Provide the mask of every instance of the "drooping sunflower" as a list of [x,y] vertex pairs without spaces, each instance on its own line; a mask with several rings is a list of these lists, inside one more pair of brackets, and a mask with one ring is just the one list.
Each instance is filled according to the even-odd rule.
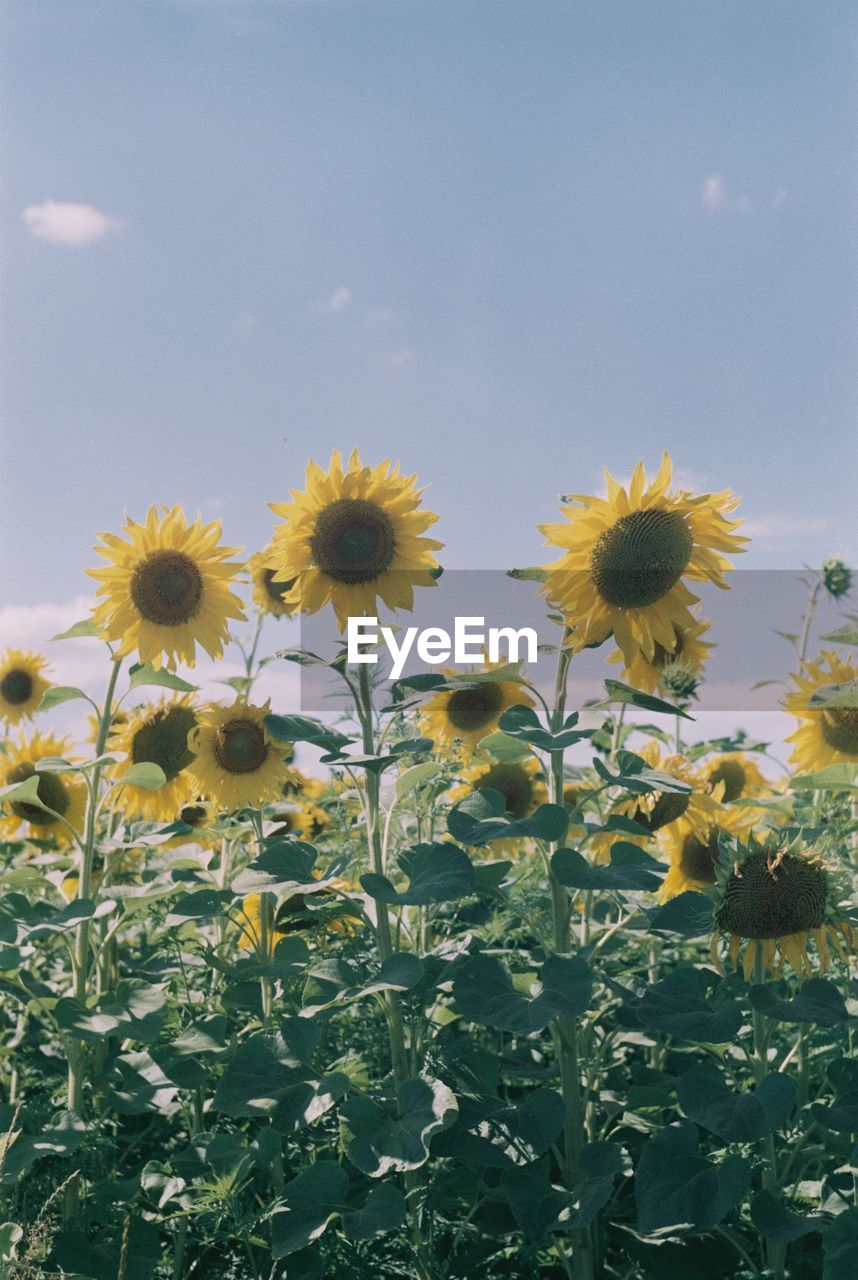
[[[641,649],[636,650],[632,662],[623,668],[623,679],[635,688],[651,694],[659,687],[665,692],[666,682],[675,687],[680,671],[687,679],[693,679],[696,683],[709,656],[712,645],[701,638],[711,627],[711,622],[695,618],[692,625],[686,629],[674,627],[675,645],[670,651],[657,641],[651,659],[647,659]],[[607,660],[612,663],[625,663],[623,654],[618,648]]]
[[221,658],[228,633],[228,619],[246,619],[240,599],[229,589],[242,566],[228,559],[237,549],[220,546],[221,522],[217,521],[204,525],[199,517],[189,525],[181,507],[151,507],[144,525],[128,519],[125,528],[127,538],[107,533],[100,534],[103,543],[94,549],[109,562],[108,567],[85,571],[100,583],[96,595],[103,598],[94,611],[94,618],[108,640],[116,643],[119,656],[138,650],[141,661],[159,668],[164,660],[172,671],[179,661],[195,665],[197,643],[213,658]]
[[[471,686],[450,690],[444,689],[432,696],[421,709],[419,719],[421,733],[434,740],[436,752],[454,759],[470,760],[481,740],[498,729],[499,719],[508,708],[514,705],[533,706],[533,700],[521,684],[509,680],[479,679]],[[505,664],[488,664],[475,674],[480,676]],[[447,669],[443,674],[468,679],[468,673]]]
[[802,849],[797,841],[790,843],[761,842],[752,838],[748,844],[737,843],[732,859],[718,865],[712,957],[719,966],[719,939],[722,934],[729,936],[728,956],[735,965],[746,942],[742,964],[746,982],[761,971],[779,976],[786,960],[802,978],[811,977],[813,970],[808,948],[811,938],[815,943],[821,972],[830,964],[832,949],[845,960],[854,949],[855,938],[852,924],[838,909],[840,895],[836,876],[821,854],[813,849]]
[[47,661],[39,654],[9,649],[0,657],[0,719],[10,724],[16,724],[25,719],[32,719],[50,683],[41,674],[47,669]]
[[292,490],[292,502],[271,504],[271,509],[284,520],[274,531],[268,564],[279,581],[295,580],[283,602],[296,611],[315,613],[331,602],[340,628],[344,630],[349,616],[374,615],[379,598],[389,609],[413,608],[413,586],[432,586],[435,581],[430,571],[438,567],[433,553],[444,545],[423,535],[438,517],[420,506],[421,490],[415,487],[416,476],[404,476],[387,460],[374,467],[364,465],[354,450],[344,470],[340,453],[334,451],[327,474],[312,460],[307,467],[305,491]]
[[132,764],[151,762],[160,766],[167,780],[160,789],[154,791],[131,785],[124,786],[123,807],[135,817],[158,822],[172,822],[182,808],[195,794],[195,785],[188,768],[194,758],[188,744],[188,737],[197,724],[197,712],[190,694],[175,698],[166,697],[156,704],[142,708],[123,726],[116,727],[109,737],[109,751],[124,752],[127,760],[110,768],[111,777],[118,780]]
[[564,551],[560,558],[548,567],[548,577],[542,589],[551,603],[561,611],[571,632],[571,645],[575,650],[604,641],[612,632],[628,668],[639,652],[652,663],[659,643],[667,653],[674,653],[677,634],[693,628],[695,620],[689,608],[698,602],[683,580],[710,581],[725,589],[724,573],[733,566],[721,552],[738,552],[746,540],[732,532],[741,522],[727,518],[739,502],[730,492],[696,495],[684,490],[670,491],[672,464],[667,453],[650,487],[642,463],[637,464],[628,491],[607,473],[608,497],[575,494],[566,499],[565,523],[540,525],[548,544]]
[[260,613],[279,618],[290,614],[293,607],[286,603],[285,598],[294,585],[294,579],[279,580],[268,564],[271,554],[270,546],[265,551],[253,554],[247,564],[251,577],[253,602]]
[[788,693],[783,704],[785,711],[803,722],[786,740],[795,744],[790,761],[801,773],[810,773],[835,763],[858,762],[858,706],[811,707],[810,700],[813,694],[824,686],[858,680],[858,664],[845,661],[833,650],[822,652],[818,661],[805,663],[803,670],[792,675],[796,688]]
[[[86,807],[86,788],[76,773],[63,774],[50,772],[38,774],[37,796],[54,813],[49,813],[33,804],[14,800],[6,803],[1,826],[10,839],[20,834],[22,826],[26,825],[26,835],[34,839],[46,840],[52,838],[61,846],[71,843],[72,837],[64,822],[78,834],[82,833]],[[34,732],[29,737],[21,736],[16,743],[10,742],[8,754],[0,759],[0,775],[3,787],[23,782],[37,774],[36,765],[40,760],[51,758],[73,759],[73,747],[70,739]]]
[[195,757],[188,768],[198,790],[227,810],[264,803],[280,797],[284,778],[286,746],[271,738],[263,723],[270,710],[270,704],[255,705],[238,698],[230,707],[210,704],[199,713],[197,725],[190,734],[189,746]]

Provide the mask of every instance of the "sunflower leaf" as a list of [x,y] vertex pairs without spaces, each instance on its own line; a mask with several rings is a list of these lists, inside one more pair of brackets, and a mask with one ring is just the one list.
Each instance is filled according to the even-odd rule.
[[817,1216],[799,1215],[790,1211],[783,1202],[766,1190],[761,1190],[752,1199],[750,1210],[751,1221],[758,1231],[768,1239],[783,1244],[788,1244],[811,1232],[820,1231],[824,1226],[824,1220]]
[[769,984],[751,986],[749,992],[750,1001],[752,1006],[774,1020],[790,1023],[809,1023],[827,1027],[847,1023],[851,1018],[843,997],[835,985],[827,980],[813,977],[803,984],[797,996],[790,1000],[781,999]]
[[141,761],[131,765],[117,782],[115,786],[133,785],[149,791],[157,791],[165,785],[167,780],[165,772],[159,765],[151,761]]
[[404,1081],[398,1091],[398,1106],[393,1116],[367,1096],[352,1096],[339,1109],[347,1133],[346,1144],[349,1158],[353,1164],[368,1176],[376,1178],[391,1172],[404,1172],[421,1167],[428,1158],[430,1141],[435,1134],[452,1125],[458,1117],[458,1106],[455,1096],[447,1085],[438,1080],[420,1076]]
[[608,697],[602,701],[602,705],[614,703],[623,703],[635,706],[648,711],[674,715],[691,720],[695,719],[680,707],[654,696],[635,689],[620,681],[607,678],[604,682]]
[[809,706],[813,708],[836,707],[854,708],[858,706],[858,679],[853,679],[840,683],[835,683],[819,687],[812,694],[809,700]]
[[69,701],[80,699],[87,700],[92,706],[96,706],[91,698],[81,689],[71,686],[52,686],[44,694],[37,709],[41,713]]
[[821,637],[822,640],[838,644],[853,646],[858,646],[858,628],[854,625],[846,625],[827,635]]
[[361,884],[366,893],[378,901],[400,905],[421,905],[456,900],[473,892],[476,882],[476,875],[473,865],[464,850],[449,842],[420,843],[399,857],[400,867],[409,878],[409,886],[399,893],[385,876],[370,872],[361,876]]
[[88,618],[80,621],[74,624],[67,630],[52,637],[51,640],[56,641],[73,638],[87,637],[102,638],[102,629],[96,624],[92,618]]
[[272,1258],[279,1259],[304,1249],[323,1234],[333,1218],[346,1212],[346,1199],[349,1181],[346,1172],[331,1160],[320,1160],[301,1171],[284,1189],[279,1206],[271,1215]]
[[542,804],[529,816],[519,819],[512,818],[505,813],[505,801],[500,793],[490,788],[479,788],[451,810],[448,816],[448,829],[451,835],[465,845],[482,846],[495,840],[531,836],[550,841],[560,841],[568,829],[569,813],[562,805]]
[[187,693],[196,691],[199,687],[188,682],[163,668],[157,669],[146,663],[136,663],[129,668],[130,687],[134,688],[142,686],[156,686]]
[[589,1006],[592,993],[592,973],[582,958],[552,957],[546,961],[539,974],[541,989],[533,996],[523,995],[515,989],[509,972],[498,959],[477,953],[456,964],[453,982],[453,998],[464,1016],[474,1022],[516,1034],[527,1034],[543,1030],[556,1015],[580,1016]]
[[740,1156],[730,1156],[720,1165],[698,1155],[698,1131],[693,1123],[684,1122],[666,1127],[645,1144],[636,1169],[635,1192],[638,1214],[637,1229],[646,1236],[666,1228],[688,1224],[702,1230],[716,1226],[731,1208],[744,1199],[750,1186],[750,1166]]
[[712,1064],[702,1064],[684,1073],[677,1083],[677,1096],[680,1106],[688,1118],[713,1133],[727,1143],[754,1142],[771,1135],[786,1124],[795,1106],[796,1084],[787,1074],[775,1072],[764,1077],[754,1089],[739,1093],[732,1093],[720,1070]]
[[543,726],[533,708],[521,705],[513,705],[499,719],[499,726],[504,735],[524,741],[540,750],[552,752],[561,751],[590,736],[594,730],[591,728],[577,729],[579,718],[578,712],[568,715],[560,731],[553,732]]
[[264,724],[271,737],[278,741],[295,742],[303,741],[319,747],[328,752],[339,752],[345,746],[351,743],[352,739],[312,718],[299,715],[286,715],[268,714],[264,720]]
[[726,1043],[734,1038],[745,1017],[741,1008],[736,1002],[712,1002],[707,997],[708,989],[718,981],[713,971],[688,967],[675,970],[659,982],[649,985],[633,1006],[638,1022],[647,1029],[660,1031],[688,1041],[711,1044]]
[[840,763],[831,765],[810,774],[791,778],[790,783],[791,788],[798,791],[811,790],[827,790],[834,791],[854,789],[858,786],[858,764],[852,763]]
[[568,848],[558,849],[551,858],[551,869],[558,882],[568,888],[594,890],[650,890],[659,888],[666,869],[664,864],[652,858],[642,849],[626,841],[617,841],[611,848],[610,865],[595,865],[587,861],[580,853]]

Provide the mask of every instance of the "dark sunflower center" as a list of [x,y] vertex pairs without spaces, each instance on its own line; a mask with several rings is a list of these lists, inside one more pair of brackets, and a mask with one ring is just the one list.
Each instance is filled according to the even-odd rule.
[[503,693],[497,683],[487,682],[476,685],[473,689],[461,689],[453,693],[447,702],[447,717],[454,728],[463,732],[472,732],[488,726],[496,720],[503,706]]
[[217,762],[225,771],[236,774],[250,773],[259,769],[268,757],[268,748],[262,727],[253,720],[238,718],[228,722],[217,729],[214,742],[214,752]]
[[715,882],[715,870],[720,854],[718,843],[720,831],[718,827],[714,827],[705,842],[690,834],[684,838],[680,859],[680,867],[687,877],[704,884],[711,884]]
[[690,560],[693,548],[693,538],[683,515],[678,512],[654,508],[633,512],[618,519],[611,527],[600,534],[593,549],[590,566],[592,579],[603,601],[616,608],[642,608],[660,601],[678,581]]
[[350,585],[372,581],[390,566],[395,552],[395,539],[392,521],[383,509],[368,500],[341,498],[327,505],[317,516],[310,542],[316,566],[334,580]]
[[651,832],[655,832],[682,816],[688,808],[690,801],[690,793],[674,793],[666,792],[660,794],[652,807],[648,812],[641,807],[637,808],[632,816],[634,820]]
[[514,819],[524,818],[530,812],[534,790],[532,778],[521,766],[509,763],[497,763],[491,767],[487,773],[481,777],[477,785],[477,790],[489,789],[499,792],[504,798],[506,812]]
[[845,707],[841,708],[828,708],[823,711],[821,720],[823,736],[828,745],[841,752],[852,755],[858,755],[858,707]]
[[190,805],[182,808],[180,812],[180,820],[187,825],[193,828],[203,825],[206,818],[206,810],[204,806],[199,805]]
[[201,604],[203,592],[203,579],[200,571],[193,559],[181,552],[173,550],[160,550],[151,553],[135,567],[131,578],[130,591],[134,605],[145,620],[161,625],[174,626],[186,623],[196,614]]
[[157,711],[134,733],[130,754],[133,763],[150,762],[160,765],[169,783],[195,758],[188,746],[188,734],[196,726],[196,716],[190,708],[182,706],[175,706]]
[[20,705],[26,703],[32,695],[34,684],[32,676],[28,671],[18,668],[13,668],[5,674],[0,682],[0,698],[10,705]]
[[722,782],[724,783],[723,802],[728,803],[742,796],[746,780],[745,770],[738,761],[723,761],[710,775],[710,781],[713,787]]
[[727,884],[724,900],[718,915],[719,926],[727,932],[746,938],[776,938],[820,927],[824,922],[828,887],[826,874],[823,868],[796,855],[787,854],[775,864],[765,850],[752,854],[736,867]]
[[282,603],[282,599],[294,585],[295,579],[291,579],[283,581],[278,581],[274,570],[265,567],[262,572],[262,578],[264,589],[272,601],[277,604]]
[[[70,798],[64,783],[58,775],[50,773],[38,774],[39,780],[37,791],[38,798],[46,805],[60,815],[64,816],[69,808]],[[21,820],[36,826],[48,826],[56,822],[56,818],[35,805],[13,801],[10,806],[14,814]],[[12,770],[7,778],[8,785],[16,784],[27,780],[38,773],[32,763],[23,763]]]

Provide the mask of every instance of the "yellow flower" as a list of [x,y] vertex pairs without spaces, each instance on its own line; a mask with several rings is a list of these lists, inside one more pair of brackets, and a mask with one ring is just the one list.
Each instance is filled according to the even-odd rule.
[[118,644],[117,653],[123,655],[138,649],[141,661],[159,668],[165,658],[171,671],[179,661],[195,665],[197,643],[213,658],[221,658],[228,633],[228,619],[245,620],[240,599],[229,590],[240,565],[227,559],[236,549],[220,546],[221,526],[219,521],[203,525],[199,517],[189,526],[180,505],[160,512],[153,505],[143,525],[129,519],[126,523],[127,539],[105,532],[96,552],[110,562],[108,567],[86,571],[100,583],[96,595],[104,598],[94,609],[94,618],[108,640]]
[[[540,776],[540,765],[535,757],[531,756],[516,762],[501,762],[488,759],[475,763],[461,772],[461,783],[450,790],[449,796],[452,803],[458,803],[478,790],[492,790],[500,793],[504,800],[506,814],[516,820],[526,817],[547,800],[546,787]],[[523,838],[514,836],[507,839],[494,840],[484,851],[487,856],[513,852],[522,847]]]
[[277,743],[265,730],[264,721],[270,710],[269,702],[259,707],[238,698],[229,708],[211,704],[199,713],[197,727],[190,733],[189,746],[195,756],[188,769],[199,790],[228,811],[245,805],[256,806],[279,797],[284,780],[286,745]]
[[321,836],[330,825],[331,819],[328,813],[318,805],[308,801],[291,808],[277,809],[271,816],[271,820],[276,824],[273,834],[287,836],[294,835],[309,842]]
[[285,597],[294,585],[294,579],[278,580],[274,571],[268,565],[272,550],[269,546],[265,551],[251,555],[248,566],[253,586],[252,595],[253,602],[260,613],[275,617],[288,616],[293,610],[285,601]]
[[0,719],[10,724],[17,724],[23,719],[32,719],[49,685],[41,673],[47,668],[46,660],[39,654],[9,649],[0,658]]
[[682,580],[709,581],[725,588],[724,572],[732,566],[720,552],[737,552],[745,540],[732,532],[741,521],[726,519],[739,502],[730,492],[698,495],[682,490],[670,491],[672,463],[665,453],[659,472],[649,488],[642,463],[637,464],[628,491],[607,473],[608,496],[571,495],[564,510],[565,523],[540,526],[549,544],[560,548],[564,554],[549,567],[543,591],[564,616],[572,631],[571,644],[575,650],[602,642],[613,633],[628,668],[638,652],[652,663],[658,644],[668,653],[674,653],[677,635],[696,625],[690,607],[699,602]]
[[767,972],[780,976],[785,960],[803,979],[813,975],[808,946],[811,939],[815,942],[821,971],[825,972],[831,960],[831,947],[845,960],[854,947],[854,936],[850,923],[838,914],[835,878],[822,857],[813,850],[801,851],[795,843],[777,847],[754,842],[738,848],[736,860],[718,870],[716,926],[712,942],[713,961],[720,966],[718,951],[719,932],[729,936],[728,954],[734,965],[739,959],[743,942],[747,943],[742,961],[746,982]]
[[122,800],[124,809],[135,817],[158,822],[171,822],[182,807],[195,793],[194,782],[188,770],[193,758],[188,742],[188,736],[197,724],[197,713],[190,695],[183,695],[177,698],[165,698],[156,704],[141,709],[123,726],[117,726],[110,735],[108,746],[109,752],[123,752],[128,759],[110,768],[110,775],[117,781],[132,764],[151,762],[160,766],[166,777],[165,785],[155,791],[127,784],[123,789]]
[[664,901],[686,891],[701,891],[715,883],[720,855],[719,839],[722,835],[739,836],[747,834],[755,819],[752,811],[720,804],[720,797],[723,791],[723,783],[718,783],[713,798],[714,803],[709,822],[703,828],[694,830],[677,825],[658,834],[660,850],[668,859],[670,864],[668,872],[658,894],[659,900]]
[[[708,659],[712,645],[700,638],[710,629],[711,622],[695,619],[689,628],[674,628],[675,642],[673,650],[668,650],[657,641],[651,659],[647,659],[642,650],[636,650],[632,662],[624,666],[623,679],[636,689],[652,693],[670,676],[672,670],[679,667],[691,676],[699,676],[705,663]],[[622,651],[616,650],[607,660],[612,663],[624,662]]]
[[217,836],[209,831],[214,825],[216,818],[211,806],[203,797],[197,797],[182,806],[180,810],[172,815],[172,821],[180,821],[192,829],[191,833],[178,834],[170,837],[161,847],[165,849],[181,848],[190,842],[211,848],[219,843]]
[[[347,936],[353,936],[359,917],[357,911],[335,896],[337,890],[345,891],[351,887],[346,880],[341,878],[314,891],[289,895],[275,909],[273,902],[268,909],[272,909],[269,944],[271,953],[281,939],[295,933],[322,926],[326,932]],[[237,946],[242,949],[259,949],[262,944],[262,898],[260,894],[252,894],[243,899],[238,918],[240,929]],[[323,904],[328,899],[339,908],[333,915],[323,914],[307,905],[311,899]]]
[[[434,739],[436,753],[467,761],[471,759],[481,740],[498,729],[498,721],[505,711],[513,705],[533,706],[533,700],[523,687],[514,681],[498,680],[479,680],[470,688],[440,691],[428,700],[420,711],[419,722],[422,735]],[[445,668],[444,675],[468,678],[468,673]],[[486,664],[481,670],[484,674],[505,664]]]
[[[53,837],[60,846],[70,844],[73,838],[61,818],[78,834],[82,833],[86,807],[86,788],[77,773],[64,774],[39,772],[37,794],[42,803],[57,814],[59,818],[34,805],[19,801],[7,801],[7,813],[0,824],[7,836],[14,838],[25,823],[29,838],[46,839]],[[3,787],[23,782],[37,774],[36,765],[40,760],[51,758],[71,759],[72,744],[69,739],[35,732],[28,738],[21,736],[17,743],[10,743],[8,755],[0,758],[0,773]]]
[[786,712],[803,722],[786,740],[795,744],[790,761],[800,773],[810,773],[835,763],[858,762],[858,706],[826,707],[810,707],[810,698],[822,686],[858,680],[858,664],[843,661],[835,651],[823,652],[817,661],[806,663],[802,672],[792,675],[796,688],[786,696],[783,706]]
[[773,789],[750,754],[743,752],[727,752],[713,757],[703,765],[703,773],[712,788],[723,782],[723,803],[730,803],[735,800],[768,795],[772,794]]
[[305,491],[292,491],[292,502],[270,505],[283,522],[275,528],[268,565],[280,581],[295,580],[284,601],[290,608],[312,614],[331,602],[340,628],[344,630],[349,616],[375,615],[379,598],[389,609],[413,608],[413,586],[433,586],[432,570],[438,567],[433,552],[444,545],[423,535],[438,517],[420,507],[421,490],[415,487],[416,476],[404,476],[388,460],[375,467],[365,466],[354,450],[344,471],[340,452],[334,452],[327,474],[313,461],[308,465]]

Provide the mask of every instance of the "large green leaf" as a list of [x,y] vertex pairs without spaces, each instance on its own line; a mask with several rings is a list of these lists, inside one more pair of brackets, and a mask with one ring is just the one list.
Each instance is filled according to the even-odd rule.
[[261,1031],[249,1036],[228,1062],[215,1094],[213,1105],[215,1109],[233,1117],[270,1116],[287,1130],[298,1129],[311,1122],[328,1110],[348,1086],[348,1079],[340,1073],[320,1079],[309,1062],[318,1042],[319,1027],[307,1019],[289,1018],[282,1021],[280,1028]]
[[606,679],[604,683],[608,695],[602,702],[606,704],[619,703],[631,705],[652,712],[674,715],[689,719],[693,719],[684,709],[657,697],[635,689],[620,681],[613,679]]
[[436,1079],[420,1076],[404,1081],[398,1092],[398,1107],[394,1115],[366,1095],[353,1095],[338,1109],[346,1131],[346,1143],[349,1159],[368,1176],[381,1177],[390,1172],[404,1172],[418,1168],[426,1162],[432,1137],[455,1122],[459,1111],[455,1096],[447,1085]]
[[654,933],[674,933],[687,938],[692,938],[711,933],[713,925],[713,911],[711,899],[699,892],[691,890],[680,894],[654,909],[650,914],[650,930]]
[[814,790],[829,791],[852,790],[858,788],[858,763],[839,763],[830,765],[810,774],[792,777],[789,784],[792,789],[799,791]]
[[659,888],[667,868],[637,846],[625,841],[618,841],[612,845],[609,865],[593,864],[576,851],[565,848],[556,851],[551,860],[552,871],[558,882],[568,888],[591,890],[650,890]]
[[418,844],[400,855],[399,865],[409,879],[408,887],[398,893],[386,877],[373,873],[361,875],[361,884],[367,894],[384,903],[404,905],[421,905],[455,900],[466,896],[475,890],[476,876],[473,865],[465,852],[450,841]]
[[646,1028],[668,1033],[682,1039],[706,1043],[723,1043],[733,1040],[744,1020],[744,1015],[740,1006],[733,1001],[716,1004],[707,998],[708,990],[720,980],[711,970],[689,968],[676,969],[659,982],[648,986],[634,1007],[639,1022]]
[[569,815],[565,807],[551,804],[540,805],[529,817],[514,819],[505,813],[505,801],[500,793],[488,788],[476,790],[451,810],[448,816],[448,830],[453,837],[464,845],[483,846],[495,840],[523,837],[534,837],[547,841],[559,841],[565,835],[569,821]]
[[688,1118],[730,1143],[754,1142],[773,1133],[785,1125],[795,1107],[796,1087],[791,1077],[782,1073],[770,1073],[752,1090],[739,1093],[732,1092],[720,1070],[712,1064],[700,1064],[682,1075],[677,1083],[677,1095],[680,1105]]
[[592,728],[578,729],[579,713],[573,713],[566,718],[562,727],[557,731],[552,731],[542,725],[536,712],[530,707],[517,704],[505,711],[499,721],[499,729],[509,737],[521,740],[540,751],[551,752],[559,752],[590,736],[594,732]]
[[388,1182],[371,1187],[361,1206],[342,1213],[343,1228],[348,1238],[354,1241],[365,1241],[399,1228],[405,1220],[406,1208],[405,1198],[397,1186]]
[[284,1189],[279,1205],[271,1215],[272,1243],[272,1258],[277,1259],[297,1252],[321,1236],[333,1218],[344,1212],[349,1180],[343,1169],[331,1161],[320,1160],[301,1171]]
[[836,1217],[825,1233],[823,1244],[824,1262],[822,1280],[844,1280],[848,1277],[858,1274],[858,1208],[848,1207]]
[[811,1232],[823,1230],[824,1221],[816,1216],[799,1215],[790,1211],[784,1203],[766,1190],[761,1190],[753,1197],[750,1210],[751,1220],[758,1231],[769,1240],[784,1244],[788,1244]]
[[155,668],[149,664],[143,663],[132,664],[129,670],[130,687],[153,686],[161,687],[184,693],[196,692],[199,687],[186,681],[164,668]]
[[303,741],[319,747],[328,752],[337,752],[351,742],[350,738],[312,718],[298,715],[282,715],[270,714],[265,717],[264,725],[271,737],[279,741],[294,742]]
[[791,1023],[809,1023],[826,1027],[847,1023],[851,1018],[843,997],[833,982],[819,978],[811,978],[802,985],[798,994],[791,1001],[780,998],[770,984],[752,985],[749,994],[751,1005],[774,1020]]
[[476,954],[457,964],[453,981],[453,998],[464,1016],[474,1022],[519,1034],[526,1034],[543,1030],[556,1015],[580,1016],[589,1006],[592,993],[592,974],[586,962],[579,957],[551,957],[544,964],[539,975],[541,986],[536,995],[526,997],[514,989],[511,975],[497,958]]
[[82,1119],[69,1112],[58,1112],[50,1125],[40,1133],[31,1135],[18,1131],[14,1139],[7,1148],[3,1165],[3,1181],[12,1182],[23,1174],[27,1174],[36,1162],[48,1156],[68,1157],[75,1151],[83,1140],[86,1128]]
[[750,1169],[745,1160],[734,1154],[718,1165],[697,1153],[698,1133],[695,1125],[684,1122],[671,1125],[649,1139],[643,1148],[635,1173],[635,1193],[638,1215],[638,1230],[645,1235],[686,1224],[703,1230],[716,1226],[731,1209],[745,1198],[750,1186]]
[[232,880],[235,894],[243,896],[253,893],[271,893],[275,895],[318,892],[341,870],[341,864],[336,864],[333,875],[323,878],[313,874],[317,859],[317,851],[313,845],[302,841],[279,841],[269,845],[246,867]]

